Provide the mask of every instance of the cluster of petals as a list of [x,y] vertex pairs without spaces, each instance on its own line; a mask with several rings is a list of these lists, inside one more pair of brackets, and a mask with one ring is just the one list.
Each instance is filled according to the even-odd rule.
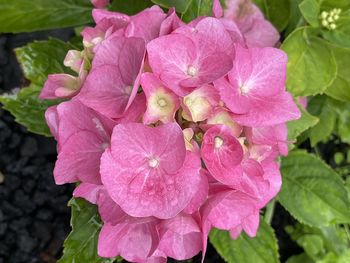
[[166,262],[168,257],[180,260],[188,259],[206,250],[208,234],[212,228],[226,230],[236,239],[242,231],[252,237],[256,235],[259,224],[259,212],[280,190],[281,178],[276,157],[288,154],[288,146],[286,122],[299,118],[300,113],[290,94],[285,89],[287,57],[284,52],[274,47],[278,41],[278,33],[251,1],[227,0],[227,10],[222,10],[219,1],[214,1],[213,17],[200,17],[187,24],[183,23],[173,9],[166,13],[156,5],[132,16],[102,9],[109,1],[93,1],[98,9],[92,10],[96,26],[85,28],[82,32],[84,51],[68,51],[65,62],[77,75],[59,74],[50,75],[40,96],[44,99],[64,99],[59,105],[49,108],[46,113],[46,120],[57,142],[58,156],[54,171],[55,182],[59,184],[80,182],[73,194],[97,205],[103,224],[98,243],[98,255],[108,258],[120,256],[131,262]]

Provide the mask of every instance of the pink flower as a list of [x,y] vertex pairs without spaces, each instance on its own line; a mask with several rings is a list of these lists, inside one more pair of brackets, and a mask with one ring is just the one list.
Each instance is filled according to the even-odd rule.
[[196,87],[209,83],[226,74],[232,68],[232,53],[234,52],[233,43],[229,34],[218,19],[210,18],[206,18],[198,22],[195,27],[184,26],[179,28],[170,35],[163,36],[150,42],[147,47],[149,63],[153,71],[161,80],[165,85],[174,91],[177,95],[186,95]]
[[[139,86],[140,73],[142,69],[145,47],[144,41],[139,38],[128,38],[116,36],[105,41],[100,46],[94,58],[91,71],[88,76],[77,98],[82,103],[111,118],[119,118],[123,116],[135,97]],[[94,88],[97,86],[101,88],[98,89]]]
[[176,124],[172,123],[153,128],[148,127],[141,124],[134,124],[130,123],[117,125],[113,132],[111,143],[111,147],[103,154],[101,162],[101,171],[102,181],[111,197],[125,212],[132,216],[141,217],[154,216],[160,218],[170,218],[176,215],[187,206],[194,195],[197,191],[200,180],[199,174],[200,168],[200,163],[199,159],[196,155],[189,152],[186,153],[185,144],[181,128]]
[[[99,171],[100,157],[109,144],[112,129],[115,123],[81,104],[78,102],[73,101],[61,103],[56,109],[56,119],[52,119],[58,123],[50,125],[56,128],[56,137],[58,140],[58,156],[54,171],[54,175],[56,184],[61,184],[74,182],[78,181],[97,184],[101,182]],[[48,112],[47,117],[54,116],[52,112]]]
[[237,46],[236,49],[236,57],[233,68],[228,74],[228,78],[222,78],[214,82],[215,87],[220,91],[221,97],[225,104],[234,114],[234,118],[239,124],[252,127],[267,126],[278,124],[295,119],[300,118],[300,113],[290,94],[285,91],[286,70],[287,58],[284,52],[273,48],[253,48],[247,49]]
[[264,16],[257,6],[254,5],[251,0],[226,0],[226,5],[227,7],[224,11],[224,17],[231,20],[235,21],[243,34],[248,47],[271,47],[275,46],[279,39],[279,33],[269,21],[265,20]]

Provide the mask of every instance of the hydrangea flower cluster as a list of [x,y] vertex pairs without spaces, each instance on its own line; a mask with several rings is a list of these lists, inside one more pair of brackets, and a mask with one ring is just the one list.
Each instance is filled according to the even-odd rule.
[[[58,157],[54,171],[55,182],[59,184],[79,182],[73,194],[97,205],[103,224],[98,243],[98,253],[102,258],[121,256],[130,262],[166,262],[167,256],[179,260],[189,259],[201,251],[205,254],[208,234],[213,227],[226,230],[236,239],[243,230],[252,238],[256,235],[259,223],[259,212],[280,190],[281,178],[276,158],[280,155],[287,155],[288,149],[286,122],[300,117],[300,113],[290,94],[285,89],[287,56],[281,50],[274,48],[278,40],[278,33],[250,1],[229,0],[225,11],[216,0],[212,17],[200,17],[187,24],[181,21],[173,9],[166,13],[156,5],[132,16],[100,9],[92,10],[96,26],[86,28],[82,31],[84,51],[69,50],[64,64],[76,72],[76,76],[65,74],[50,75],[40,96],[45,99],[66,99],[62,103],[47,110],[46,115],[47,122],[57,142]],[[107,1],[95,1],[101,8]]]

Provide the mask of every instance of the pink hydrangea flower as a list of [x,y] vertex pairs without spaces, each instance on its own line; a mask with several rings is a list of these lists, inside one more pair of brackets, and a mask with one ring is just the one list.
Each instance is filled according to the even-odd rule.
[[200,169],[200,164],[199,159],[196,155],[186,151],[185,144],[181,128],[176,124],[167,124],[154,128],[147,127],[141,124],[120,124],[114,128],[111,143],[111,147],[104,154],[101,161],[101,171],[102,181],[113,200],[126,212],[132,216],[141,217],[154,216],[160,218],[170,218],[176,215],[187,206],[197,190],[200,179],[199,173]]
[[97,8],[104,8],[109,4],[109,0],[91,0],[92,4]]
[[[258,231],[260,210],[279,193],[282,183],[277,157],[288,154],[288,146],[286,122],[300,117],[300,113],[292,97],[285,89],[287,57],[281,50],[265,46],[274,46],[279,38],[278,33],[249,0],[227,1],[227,9],[223,10],[218,0],[213,1],[213,17],[200,17],[185,25],[172,8],[166,15],[160,7],[154,6],[132,16],[100,9],[92,10],[96,27],[87,27],[82,31],[84,50],[70,50],[63,63],[78,75],[55,74],[48,77],[40,96],[46,99],[64,98],[68,100],[48,109],[45,114],[50,131],[57,141],[58,156],[54,171],[56,184],[79,182],[72,196],[82,198],[97,206],[103,224],[98,241],[98,256],[109,258],[120,256],[131,262],[150,263],[166,263],[168,257],[180,260],[190,259],[201,251],[204,259],[209,231],[214,228],[229,231],[232,238],[237,238],[243,231],[253,238]],[[109,1],[92,1],[99,8],[104,8]]]

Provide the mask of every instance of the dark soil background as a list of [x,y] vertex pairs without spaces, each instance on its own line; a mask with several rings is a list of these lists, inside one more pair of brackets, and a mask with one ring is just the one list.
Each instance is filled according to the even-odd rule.
[[[0,107],[0,263],[34,263],[38,262],[53,263],[61,256],[63,242],[70,230],[69,222],[70,218],[70,210],[67,206],[67,202],[71,197],[73,185],[56,186],[53,179],[52,172],[56,158],[56,142],[52,139],[32,134],[22,127],[14,122],[14,118]],[[34,33],[18,34],[13,35],[7,34],[0,35],[0,94],[22,86],[25,82],[23,75],[12,50],[35,40],[42,40],[52,37],[68,40],[73,36],[73,31],[66,29]],[[290,240],[283,228],[289,224],[294,224],[293,220],[281,206],[277,205],[272,224],[275,230],[279,243],[281,258],[282,263],[291,255],[301,252],[300,248]],[[219,263],[224,262],[216,253],[214,249],[209,245],[205,263]],[[200,262],[200,256],[196,256],[194,262]]]

